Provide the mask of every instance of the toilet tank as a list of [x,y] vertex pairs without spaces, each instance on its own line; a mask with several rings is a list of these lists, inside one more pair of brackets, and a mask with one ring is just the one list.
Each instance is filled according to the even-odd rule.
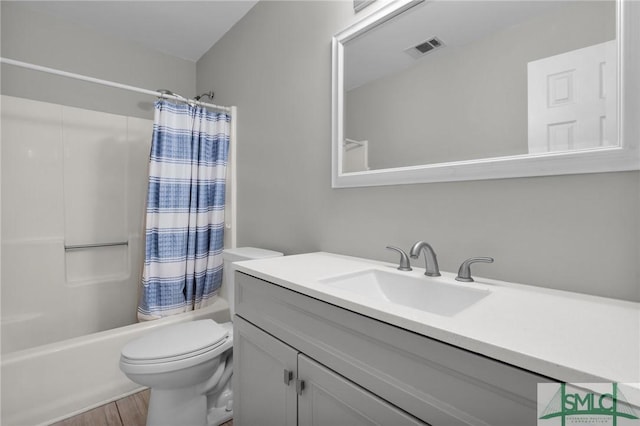
[[229,304],[231,317],[235,314],[234,297],[234,283],[235,267],[234,262],[248,260],[263,259],[283,256],[283,253],[265,249],[250,247],[239,247],[241,248],[227,249],[223,250],[223,281],[219,295],[223,298],[227,300]]

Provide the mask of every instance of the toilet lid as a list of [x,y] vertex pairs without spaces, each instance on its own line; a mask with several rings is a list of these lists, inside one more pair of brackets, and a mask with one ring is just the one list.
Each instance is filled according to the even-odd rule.
[[181,323],[165,327],[150,333],[125,345],[121,353],[123,357],[133,361],[160,361],[170,359],[182,358],[191,354],[198,354],[217,347],[225,341],[229,334],[226,329],[212,320],[208,319]]

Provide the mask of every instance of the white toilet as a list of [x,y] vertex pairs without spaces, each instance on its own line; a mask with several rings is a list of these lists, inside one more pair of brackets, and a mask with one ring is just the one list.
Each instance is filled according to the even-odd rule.
[[[166,425],[171,426],[216,426],[231,419],[233,398],[231,386],[233,332],[231,323],[218,324],[212,319],[180,323],[163,327],[125,345],[121,352],[120,369],[133,381],[151,389],[147,421],[148,426]],[[232,319],[235,311],[233,306],[234,296],[233,288],[235,267],[232,262],[283,256],[279,252],[249,247],[224,250],[224,263],[223,282],[219,295],[229,302]]]

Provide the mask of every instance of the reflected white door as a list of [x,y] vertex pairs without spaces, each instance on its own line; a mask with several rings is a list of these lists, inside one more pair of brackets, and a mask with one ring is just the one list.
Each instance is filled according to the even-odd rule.
[[606,42],[528,63],[528,141],[529,153],[535,153],[595,148],[617,145],[616,78],[616,40]]

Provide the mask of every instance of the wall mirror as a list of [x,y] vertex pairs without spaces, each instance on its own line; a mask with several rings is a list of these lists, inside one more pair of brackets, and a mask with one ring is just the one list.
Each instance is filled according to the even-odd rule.
[[603,172],[640,169],[640,116],[640,31],[635,23],[640,22],[640,2],[626,0],[474,1],[439,0],[427,1],[395,0],[336,35],[333,40],[332,129],[332,187],[345,187]]

